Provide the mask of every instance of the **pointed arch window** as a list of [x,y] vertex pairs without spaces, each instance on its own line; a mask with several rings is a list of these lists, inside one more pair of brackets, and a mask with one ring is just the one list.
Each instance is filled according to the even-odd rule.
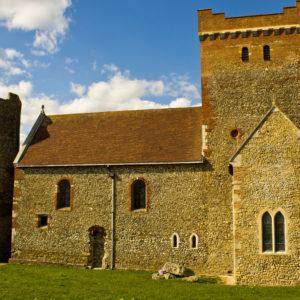
[[278,252],[285,252],[286,248],[285,239],[286,241],[285,232],[285,219],[283,214],[279,210],[275,215],[271,216],[269,212],[265,212],[262,217],[262,251],[265,252],[277,253]]
[[248,62],[249,60],[249,51],[247,47],[243,47],[242,50],[242,61],[244,62]]
[[267,212],[263,214],[262,221],[262,232],[263,248],[263,252],[267,251],[271,251],[273,250],[272,235],[272,219],[269,213]]
[[281,251],[285,251],[285,222],[284,217],[281,212],[277,212],[275,216],[275,250],[276,252]]
[[269,61],[271,60],[270,51],[270,47],[267,45],[266,44],[263,48],[263,52],[264,58],[265,61]]

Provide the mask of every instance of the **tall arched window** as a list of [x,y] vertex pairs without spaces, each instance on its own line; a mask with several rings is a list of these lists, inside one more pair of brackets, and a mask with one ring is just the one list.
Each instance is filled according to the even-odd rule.
[[197,249],[198,247],[198,238],[196,234],[192,234],[190,238],[190,245],[192,249]]
[[262,240],[263,252],[267,251],[271,251],[273,250],[272,231],[272,219],[269,213],[267,212],[266,211],[262,217]]
[[59,208],[70,207],[70,194],[71,190],[69,181],[65,179],[63,179],[58,183],[57,202],[57,206],[58,210]]
[[179,237],[177,233],[174,233],[171,238],[171,243],[173,248],[178,248],[179,244]]
[[133,210],[138,209],[145,209],[146,207],[146,185],[144,181],[142,180],[137,180],[132,183],[132,204],[131,206]]
[[281,212],[277,212],[277,213],[275,216],[275,251],[285,251],[285,222],[284,217]]
[[266,44],[263,48],[263,53],[265,62],[266,61],[270,61],[271,57],[270,59],[270,47],[267,45]]
[[243,47],[242,50],[242,61],[244,62],[248,62],[249,60],[249,51],[247,47]]

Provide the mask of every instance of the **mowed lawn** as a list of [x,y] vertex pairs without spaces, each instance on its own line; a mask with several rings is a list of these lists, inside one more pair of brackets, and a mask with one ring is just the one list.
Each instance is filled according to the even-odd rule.
[[2,265],[0,268],[0,299],[115,299],[204,299],[236,299],[240,300],[247,299],[295,299],[300,300],[300,286],[296,287],[258,287],[236,286],[227,286],[216,283],[216,279],[203,277],[199,282],[195,283],[186,282],[179,279],[155,281],[151,279],[151,272],[131,271],[90,270],[61,267],[35,266],[7,265]]

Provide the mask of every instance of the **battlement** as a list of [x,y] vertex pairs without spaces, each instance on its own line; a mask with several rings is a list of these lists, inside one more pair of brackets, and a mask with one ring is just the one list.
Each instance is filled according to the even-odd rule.
[[260,15],[226,18],[224,13],[213,14],[211,9],[202,10],[198,10],[198,32],[200,41],[204,41],[208,38],[211,40],[215,40],[219,35],[221,39],[231,38],[235,38],[240,35],[244,38],[251,36],[255,37],[260,35],[262,33],[266,36],[270,35],[274,32],[275,35],[286,34],[290,34],[296,32],[300,35],[300,1],[296,0],[296,7],[283,7],[283,13]]
[[18,95],[9,92],[8,95],[8,99],[6,99],[0,98],[0,102],[5,101],[17,102],[21,102]]

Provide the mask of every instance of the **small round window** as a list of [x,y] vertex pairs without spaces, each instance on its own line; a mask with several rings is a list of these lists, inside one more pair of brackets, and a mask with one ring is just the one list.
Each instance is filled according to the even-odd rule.
[[231,129],[230,132],[230,137],[234,139],[236,139],[240,137],[241,135],[241,133],[239,129],[233,128],[235,129]]

